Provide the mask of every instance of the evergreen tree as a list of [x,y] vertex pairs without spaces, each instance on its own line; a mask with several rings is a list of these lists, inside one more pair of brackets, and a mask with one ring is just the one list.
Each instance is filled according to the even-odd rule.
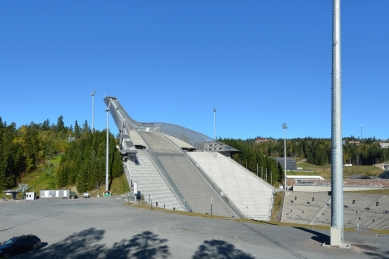
[[78,138],[81,136],[81,129],[78,124],[77,119],[75,122],[74,131],[75,137]]
[[57,132],[63,132],[65,129],[64,120],[63,122],[63,117],[62,115],[58,118],[56,128]]

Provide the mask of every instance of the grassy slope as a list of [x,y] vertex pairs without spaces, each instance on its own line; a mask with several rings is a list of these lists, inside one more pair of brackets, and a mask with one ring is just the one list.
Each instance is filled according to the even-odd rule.
[[[62,156],[58,156],[53,158],[50,162],[51,170],[47,170],[48,166],[41,165],[30,173],[24,175],[21,180],[21,183],[27,183],[30,190],[36,192],[37,195],[39,195],[40,190],[51,189],[57,189],[55,175],[56,168],[59,164]],[[125,174],[113,180],[111,188],[113,195],[122,194],[128,192],[129,188],[127,180]],[[100,197],[105,190],[105,185],[103,186],[99,186]],[[78,190],[73,186],[68,186],[64,189],[70,189],[74,191]],[[91,195],[96,196],[98,191],[95,190],[91,190]]]
[[[383,170],[375,166],[353,166],[349,167],[343,167],[343,174],[345,179],[348,176],[356,175],[358,174],[370,176],[377,176],[383,172]],[[310,173],[303,173],[301,174],[308,175],[319,175],[326,179],[330,179],[331,173],[331,169],[330,165],[324,166],[318,166],[304,162],[298,164],[298,167],[302,167],[304,171],[305,170],[314,171]],[[301,173],[295,172],[295,173],[296,175]]]
[[50,162],[50,169],[52,170],[48,170],[49,167],[46,165],[41,165],[36,168],[36,169],[29,173],[24,175],[21,180],[21,183],[26,183],[30,189],[30,190],[35,191],[39,196],[39,192],[40,190],[49,189],[55,189],[56,182],[55,175],[56,168],[59,164],[61,159],[61,156],[55,156]]

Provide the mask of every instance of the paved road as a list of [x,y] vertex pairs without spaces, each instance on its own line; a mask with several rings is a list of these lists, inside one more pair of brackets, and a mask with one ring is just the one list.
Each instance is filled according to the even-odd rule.
[[32,233],[40,237],[43,243],[43,247],[37,251],[16,256],[12,258],[132,258],[140,259],[153,258],[191,258],[195,259],[204,258],[211,259],[292,258],[365,258],[389,258],[389,236],[383,235],[377,237],[371,236],[369,232],[346,232],[346,241],[353,244],[352,249],[325,248],[319,245],[328,237],[329,231],[283,227],[267,224],[244,223],[225,219],[213,219],[197,217],[191,217],[157,211],[152,211],[132,206],[126,206],[126,201],[118,197],[68,200],[64,199],[41,199],[36,201],[0,202],[0,240],[4,240],[13,236]]

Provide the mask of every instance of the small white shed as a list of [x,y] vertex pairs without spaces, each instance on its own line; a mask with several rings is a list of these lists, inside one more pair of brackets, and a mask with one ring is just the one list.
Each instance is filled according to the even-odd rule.
[[36,198],[35,192],[26,192],[26,200],[35,200]]

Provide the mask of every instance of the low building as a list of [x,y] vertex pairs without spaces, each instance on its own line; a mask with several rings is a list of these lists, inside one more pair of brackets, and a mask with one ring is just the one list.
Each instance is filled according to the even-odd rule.
[[[292,158],[287,157],[286,160],[286,170],[288,171],[292,171],[297,170],[296,161]],[[284,169],[285,160],[284,157],[275,157],[277,158],[273,158],[279,163],[280,163],[281,167]]]

